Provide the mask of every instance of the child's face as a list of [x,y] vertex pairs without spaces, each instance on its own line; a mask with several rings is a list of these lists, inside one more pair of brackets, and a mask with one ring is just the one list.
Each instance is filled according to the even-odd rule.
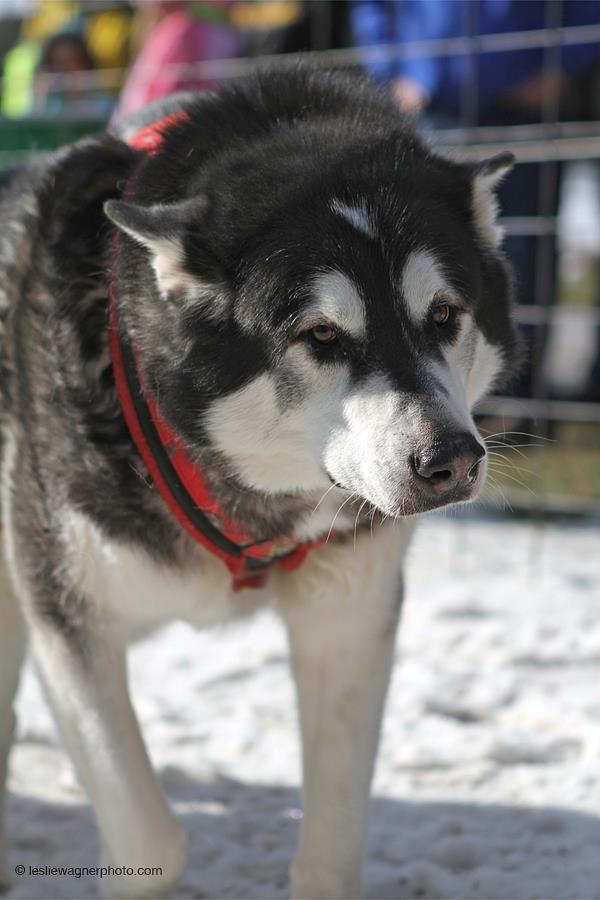
[[74,42],[68,41],[61,41],[56,44],[52,51],[48,64],[48,70],[54,72],[71,73],[83,71],[87,70],[88,66],[87,60],[79,47]]

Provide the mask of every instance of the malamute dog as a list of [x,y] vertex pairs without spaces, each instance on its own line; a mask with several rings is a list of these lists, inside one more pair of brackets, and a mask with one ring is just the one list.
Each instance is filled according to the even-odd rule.
[[157,896],[167,891],[185,866],[185,839],[156,782],[128,694],[125,657],[128,641],[177,617],[202,628],[271,603],[287,625],[299,703],[304,765],[304,814],[291,879],[296,898],[359,897],[369,789],[401,600],[401,566],[415,514],[475,497],[485,477],[486,453],[470,413],[474,403],[513,367],[516,342],[510,315],[511,281],[499,247],[494,186],[513,163],[510,153],[476,164],[453,163],[431,152],[389,100],[362,79],[300,70],[285,75],[265,74],[215,95],[178,97],[139,115],[113,132],[90,138],[30,164],[6,181],[0,200],[0,296],[2,319],[2,515],[4,547],[13,586],[0,599],[0,775],[3,782],[13,726],[12,708],[26,632],[63,738],[96,812],[111,897]]

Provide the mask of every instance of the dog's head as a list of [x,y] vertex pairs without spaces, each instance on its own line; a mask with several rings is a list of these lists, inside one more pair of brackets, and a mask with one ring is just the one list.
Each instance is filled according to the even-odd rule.
[[[130,199],[107,203],[107,215],[127,236],[119,265],[126,320],[140,349],[146,376],[157,394],[162,413],[192,448],[212,449],[241,483],[268,494],[321,491],[333,482],[365,499],[388,515],[410,514],[475,497],[485,475],[485,450],[470,414],[474,403],[512,368],[516,339],[510,317],[511,279],[499,248],[495,186],[513,164],[510,153],[476,164],[458,164],[432,154],[386,101],[372,89],[348,87],[344,105],[327,114],[304,82],[299,100],[286,80],[285,98],[262,87],[260,112],[250,93],[232,92],[203,105],[196,124],[166,140],[162,157],[150,161]],[[205,132],[221,127],[223,147],[207,151]],[[262,129],[252,124],[252,115],[269,121]]]

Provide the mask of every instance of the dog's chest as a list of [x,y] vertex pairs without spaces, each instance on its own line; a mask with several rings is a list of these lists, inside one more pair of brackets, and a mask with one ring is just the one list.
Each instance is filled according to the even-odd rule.
[[180,561],[172,564],[155,560],[143,549],[106,538],[89,518],[71,511],[65,526],[65,536],[68,548],[70,576],[80,588],[83,595],[106,619],[119,624],[128,637],[136,637],[174,619],[181,619],[198,628],[209,627],[231,619],[248,615],[271,600],[269,588],[233,591],[232,576],[223,563],[203,548],[193,545]]
[[[234,590],[232,576],[225,564],[210,552],[191,540],[185,540],[177,563],[168,563],[155,559],[141,547],[109,538],[89,516],[71,509],[63,514],[63,537],[69,579],[79,592],[107,621],[116,622],[129,637],[136,637],[177,618],[186,621],[195,627],[204,628],[251,614],[259,607],[273,602],[273,578],[268,578],[264,588]],[[328,495],[298,529],[299,541],[310,541],[331,531],[352,529],[357,512],[341,499],[337,496]],[[279,579],[278,594],[283,589]]]

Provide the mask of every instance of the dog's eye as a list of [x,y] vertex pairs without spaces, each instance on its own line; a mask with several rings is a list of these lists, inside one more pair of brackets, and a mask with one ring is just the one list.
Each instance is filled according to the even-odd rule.
[[310,337],[316,342],[320,344],[333,344],[337,339],[337,334],[333,327],[326,324],[319,324],[311,328],[309,332]]
[[443,326],[449,324],[453,319],[455,315],[455,308],[446,303],[442,303],[435,306],[432,313],[432,318],[434,323],[439,326]]

